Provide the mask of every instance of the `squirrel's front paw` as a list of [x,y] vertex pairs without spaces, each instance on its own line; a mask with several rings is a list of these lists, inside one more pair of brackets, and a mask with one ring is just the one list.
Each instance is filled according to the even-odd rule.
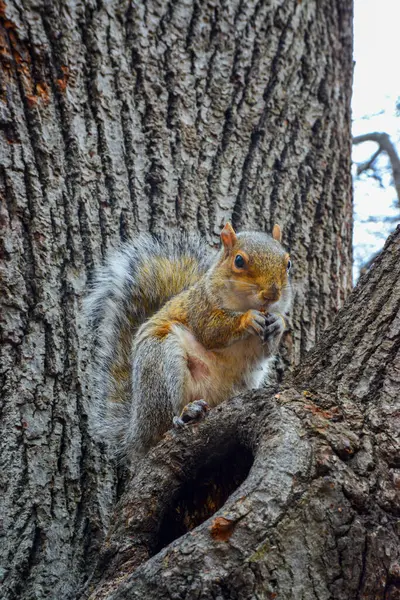
[[285,322],[283,317],[279,314],[275,313],[268,313],[265,317],[264,342],[268,341],[272,338],[276,338],[282,335],[286,328]]
[[179,417],[175,416],[173,419],[173,426],[176,428],[182,428],[187,424],[196,421],[198,421],[204,417],[207,412],[209,408],[207,403],[203,400],[197,400],[192,402],[191,402],[184,407]]
[[259,311],[255,310],[248,310],[243,316],[243,326],[245,330],[253,334],[259,335],[263,340],[265,335],[266,319],[265,315]]

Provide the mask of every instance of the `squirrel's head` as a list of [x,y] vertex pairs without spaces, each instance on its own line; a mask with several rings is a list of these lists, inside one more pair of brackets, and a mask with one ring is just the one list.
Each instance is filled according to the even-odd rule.
[[291,264],[289,255],[281,245],[281,230],[278,224],[273,226],[272,237],[262,232],[243,232],[236,234],[230,223],[227,223],[221,233],[223,249],[218,271],[225,281],[224,307],[231,310],[246,311],[250,309],[254,309],[266,312],[273,311],[277,303],[286,304],[290,292],[288,276]]

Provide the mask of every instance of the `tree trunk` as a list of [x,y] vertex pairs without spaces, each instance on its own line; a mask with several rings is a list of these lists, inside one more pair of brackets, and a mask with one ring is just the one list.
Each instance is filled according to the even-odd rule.
[[[86,374],[89,359],[88,340],[80,310],[88,277],[108,248],[142,230],[158,232],[169,226],[199,230],[213,244],[227,218],[237,227],[270,230],[274,222],[281,224],[294,264],[294,299],[292,336],[286,346],[295,364],[314,343],[342,305],[351,285],[350,99],[352,66],[351,47],[351,5],[345,0],[208,1],[141,2],[99,1],[1,0],[0,5],[0,93],[1,295],[0,336],[1,427],[0,438],[2,462],[1,501],[2,531],[0,579],[5,599],[74,598],[93,571],[118,492],[115,468],[88,433],[87,404],[90,400]],[[253,397],[254,414],[270,411],[270,426],[277,432],[262,447],[272,447],[268,465],[278,461],[277,452],[291,452],[286,485],[270,473],[272,488],[259,491],[260,512],[270,524],[278,513],[294,468],[303,487],[314,485],[304,464],[313,460],[308,440],[297,442],[290,428],[284,451],[279,439],[283,421],[301,419],[290,409],[268,401],[259,392]],[[240,434],[245,449],[239,479],[244,479],[253,461],[250,439],[262,439],[268,428],[252,429],[239,400],[213,412],[205,427],[221,416]],[[176,442],[181,449],[190,447],[193,435],[186,433]],[[151,530],[153,551],[162,546]],[[233,490],[227,481],[220,500]],[[303,567],[293,564],[286,577]],[[173,537],[175,532],[165,531],[165,541]],[[216,447],[211,456],[227,451]],[[286,514],[287,527],[296,527]]]

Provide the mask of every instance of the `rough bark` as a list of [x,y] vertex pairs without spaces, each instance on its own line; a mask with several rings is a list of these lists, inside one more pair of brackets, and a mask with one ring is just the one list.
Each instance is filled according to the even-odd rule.
[[[91,589],[90,600],[148,598],[186,600],[194,598],[234,600],[261,598],[302,599],[398,599],[400,595],[400,553],[398,520],[400,508],[400,437],[400,225],[369,273],[360,282],[333,325],[278,394],[260,390],[232,400],[213,410],[204,423],[178,434],[170,434],[144,461],[116,509],[113,525],[105,543]],[[232,463],[236,468],[236,482],[226,470]],[[200,497],[200,506],[192,501]]]
[[351,282],[351,207],[350,176],[351,6],[347,0],[210,1],[204,4],[193,0],[162,2],[4,0],[0,2],[0,73],[1,315],[0,328],[1,460],[1,585],[4,598],[72,598],[93,570],[117,493],[116,470],[88,433],[86,403],[91,401],[87,385],[88,343],[80,308],[88,277],[108,248],[144,229],[156,232],[173,225],[199,230],[214,244],[223,221],[231,217],[236,226],[269,230],[274,222],[280,222],[295,265],[292,354],[295,363],[309,349],[343,303]]

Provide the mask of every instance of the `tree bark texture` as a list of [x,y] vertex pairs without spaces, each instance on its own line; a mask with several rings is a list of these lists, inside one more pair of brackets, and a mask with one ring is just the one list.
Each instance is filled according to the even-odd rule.
[[[143,462],[116,509],[113,525],[105,543],[94,579],[89,588],[90,600],[150,598],[182,600],[199,599],[250,600],[257,598],[275,598],[285,600],[348,599],[392,600],[400,598],[400,547],[399,543],[400,479],[400,225],[368,274],[362,279],[332,326],[278,394],[260,390],[236,398],[214,409],[204,422],[179,434],[170,434]],[[233,478],[228,469],[231,463],[237,466]],[[229,498],[225,501],[226,484],[231,485]],[[200,506],[192,500],[201,499]]]
[[[175,1],[168,2],[0,0],[0,169],[1,277],[0,281],[1,505],[0,581],[5,599],[72,598],[93,571],[117,493],[116,470],[88,433],[87,410],[90,394],[87,384],[88,337],[81,314],[81,301],[89,277],[108,248],[144,229],[159,233],[167,227],[198,230],[213,244],[227,218],[237,227],[270,230],[275,221],[281,225],[294,262],[294,299],[292,336],[287,346],[295,363],[310,348],[343,303],[351,284],[350,100],[352,67],[351,46],[351,4],[347,0]],[[279,431],[280,409],[271,407],[272,421]]]

